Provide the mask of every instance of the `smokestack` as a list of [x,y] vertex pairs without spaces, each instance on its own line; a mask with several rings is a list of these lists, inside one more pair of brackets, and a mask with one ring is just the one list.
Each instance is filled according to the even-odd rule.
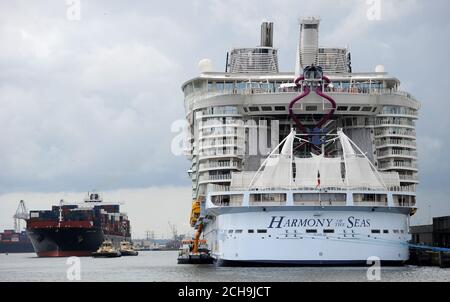
[[273,23],[271,22],[263,22],[261,26],[261,47],[273,47]]
[[296,73],[300,73],[304,68],[313,64],[317,65],[318,49],[318,40],[320,19],[315,17],[308,17],[300,20],[300,38],[297,55],[296,65]]

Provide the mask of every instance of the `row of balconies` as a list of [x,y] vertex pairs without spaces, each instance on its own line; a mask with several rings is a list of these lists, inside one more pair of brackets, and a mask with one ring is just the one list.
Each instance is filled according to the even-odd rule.
[[[224,135],[238,135],[238,132],[237,127],[222,127],[220,128],[210,128],[202,129],[202,137],[206,136],[217,135],[219,136]],[[244,135],[245,134],[243,130],[242,132],[243,132],[240,136]]]
[[416,175],[404,175],[400,174],[399,177],[401,181],[406,182],[419,182],[419,177]]
[[203,175],[199,177],[199,183],[215,182],[218,181],[222,182],[222,181],[226,182],[230,182],[231,180],[231,174],[224,174],[210,175],[206,174],[208,175]]
[[405,168],[410,169],[417,170],[418,166],[416,162],[412,161],[393,161],[389,162],[380,162],[378,168],[382,170],[395,169],[403,169]]
[[388,150],[378,151],[377,156],[379,157],[377,158],[390,157],[408,157],[417,158],[418,154],[417,151],[415,151],[408,149],[400,149],[402,150],[394,149],[390,149]]
[[399,116],[403,115],[404,116],[408,116],[416,118],[419,116],[418,111],[406,107],[390,106],[387,106],[383,107],[382,112],[378,115],[381,116]]
[[408,118],[398,117],[386,117],[382,118],[377,118],[375,122],[375,126],[378,127],[383,126],[383,127],[392,125],[403,126],[415,127],[415,123],[412,119]]
[[206,163],[202,163],[199,165],[199,169],[203,171],[205,170],[216,169],[240,169],[243,167],[242,166],[239,162],[235,161],[211,161]]
[[221,119],[209,119],[206,121],[202,121],[204,122],[199,123],[200,127],[200,129],[202,129],[210,127],[238,127],[243,125],[243,124],[242,120],[234,119],[227,119],[224,121]]
[[208,140],[201,143],[200,146],[201,149],[217,147],[230,146],[228,145],[235,146],[243,146],[245,142],[244,141],[243,139],[229,138],[224,139],[222,138],[214,138]]
[[224,156],[243,156],[244,154],[243,150],[225,149],[226,150],[220,149],[213,149],[209,150],[204,150],[200,152],[199,156],[204,157]]
[[375,132],[375,137],[392,136],[406,136],[414,138],[416,137],[416,131],[412,129],[406,128],[382,128],[380,129],[376,129]]
[[375,142],[377,148],[384,148],[388,146],[402,146],[410,148],[416,148],[417,144],[415,140],[402,139],[394,138],[384,138],[382,139],[376,139]]

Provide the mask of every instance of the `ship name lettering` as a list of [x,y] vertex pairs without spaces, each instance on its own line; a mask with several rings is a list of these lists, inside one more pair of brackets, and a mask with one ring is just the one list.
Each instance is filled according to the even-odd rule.
[[282,228],[303,227],[331,227],[332,223],[333,223],[334,219],[326,218],[328,219],[289,219],[285,220],[286,216],[272,216],[272,219],[270,223],[268,228],[271,229],[275,228],[278,229]]
[[359,228],[370,227],[370,219],[360,219],[353,217],[355,216],[350,216],[348,219],[348,223],[347,228],[351,229],[352,228]]
[[[270,229],[275,228],[279,228],[277,229],[281,228],[281,225],[285,217],[286,216],[280,216],[278,221],[277,219],[278,217],[276,216],[272,216],[272,220],[268,228]],[[274,224],[278,226],[274,227]]]

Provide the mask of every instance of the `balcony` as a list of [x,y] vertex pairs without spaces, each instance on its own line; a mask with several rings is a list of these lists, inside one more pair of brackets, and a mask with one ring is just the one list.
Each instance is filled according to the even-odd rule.
[[379,159],[393,157],[403,157],[416,159],[418,155],[417,151],[407,150],[394,150],[390,149],[392,150],[382,151],[378,151],[378,155],[377,155]]
[[392,138],[388,139],[378,139],[375,141],[376,147],[377,149],[389,147],[393,147],[397,146],[410,148],[415,149],[417,148],[417,144],[416,142],[412,140],[400,139],[395,139]]
[[243,155],[242,149],[241,151],[235,150],[227,150],[217,149],[219,150],[211,149],[213,150],[209,150],[200,152],[199,157],[200,155],[201,159],[214,158],[233,157],[243,157],[244,153]]
[[401,182],[405,182],[418,183],[419,181],[419,177],[416,175],[399,175],[400,179]]
[[216,175],[204,175],[199,178],[199,184],[213,182],[230,182],[231,180],[231,174],[220,174]]
[[376,138],[387,137],[406,137],[414,139],[416,138],[416,133],[414,130],[405,128],[403,129],[396,129],[376,130],[375,132],[375,136]]
[[379,169],[382,170],[388,170],[392,169],[397,170],[401,169],[412,170],[417,171],[418,167],[417,163],[413,162],[401,162],[396,161],[396,162],[379,163]]
[[233,161],[229,161],[225,162],[216,162],[204,163],[200,164],[199,169],[201,171],[215,170],[228,169],[235,169],[239,170],[243,167],[242,166],[240,163]]

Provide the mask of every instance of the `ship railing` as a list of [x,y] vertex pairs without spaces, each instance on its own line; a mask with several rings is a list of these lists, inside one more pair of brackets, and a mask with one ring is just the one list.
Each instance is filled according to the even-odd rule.
[[[283,87],[270,85],[265,87],[249,87],[245,88],[235,88],[215,90],[215,89],[206,91],[202,90],[193,92],[186,96],[185,99],[191,111],[195,101],[219,96],[226,95],[247,95],[268,94],[299,93],[303,93],[303,88],[299,89],[295,87]],[[354,83],[352,87],[336,87],[323,89],[326,92],[336,94],[350,94],[373,95],[398,95],[406,98],[414,102],[419,103],[415,97],[405,91],[397,90],[394,88],[368,88]]]
[[418,164],[414,162],[390,162],[386,163],[383,163],[379,165],[379,169],[400,168],[409,168],[416,169],[418,168]]
[[378,157],[395,156],[402,156],[417,157],[418,155],[417,151],[403,150],[390,150],[386,151],[379,151],[378,153]]
[[[227,186],[213,185],[211,184],[208,188],[208,192],[212,194],[225,193],[235,192],[240,193],[242,192],[257,193],[278,192],[283,191],[295,191],[320,193],[337,192],[347,193],[348,192],[363,192],[384,193],[387,191],[383,188],[371,187],[363,187],[351,186],[337,187],[321,188],[319,189],[315,187],[297,187],[293,188],[287,187],[254,187],[249,190],[248,191],[248,187],[244,187],[234,186],[233,187]],[[393,192],[403,192],[408,193],[415,192],[416,190],[415,186],[402,186],[400,187],[390,187],[388,191]]]
[[407,181],[419,181],[419,177],[416,175],[399,175],[400,179],[400,180]]

